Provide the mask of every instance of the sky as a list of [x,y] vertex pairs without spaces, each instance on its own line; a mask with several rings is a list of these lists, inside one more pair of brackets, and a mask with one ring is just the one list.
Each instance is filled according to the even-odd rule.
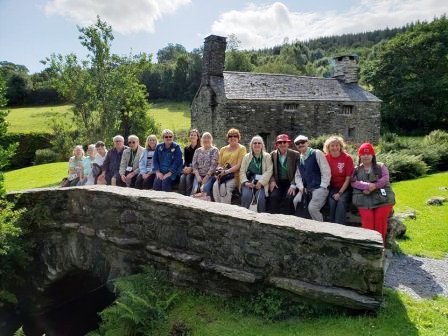
[[32,74],[43,70],[45,66],[39,62],[54,53],[66,55],[73,52],[83,59],[87,54],[86,48],[82,47],[78,39],[79,33],[77,26],[87,26],[94,23],[98,15],[112,26],[115,38],[112,44],[112,52],[121,55],[137,54],[141,52],[155,54],[170,43],[181,43],[188,51],[201,47],[205,37],[211,34],[226,36],[234,33],[240,42],[240,49],[247,49],[269,47],[283,43],[287,39],[291,41],[298,40],[302,41],[317,37],[369,31],[377,29],[400,27],[408,23],[418,21],[429,21],[448,12],[448,0],[326,0],[241,1],[233,0],[0,0],[0,61],[7,61],[26,66]]

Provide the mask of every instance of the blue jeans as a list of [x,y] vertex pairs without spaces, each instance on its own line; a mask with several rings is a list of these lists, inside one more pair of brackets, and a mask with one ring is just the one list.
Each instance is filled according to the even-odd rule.
[[[241,204],[244,208],[249,208],[250,204],[252,200],[253,194],[254,189],[244,186],[242,186],[241,191],[242,189]],[[257,208],[258,212],[266,212],[266,197],[264,188],[260,188],[259,190],[256,190],[257,204],[258,204]]]
[[[212,192],[212,188],[215,181],[216,180],[214,176],[210,176],[212,177],[208,178],[204,186],[203,187],[203,192],[206,192],[208,196],[211,196]],[[198,185],[198,183],[196,177],[197,176],[194,176],[192,189],[191,194],[196,193]]]
[[337,202],[333,197],[333,195],[338,192],[339,188],[332,188],[329,193],[328,200],[329,207],[330,211],[329,217],[329,221],[340,224],[346,224],[346,214],[348,205],[351,199],[352,193],[351,187],[347,189],[340,197]]
[[172,176],[163,180],[162,180],[156,177],[154,181],[153,188],[153,190],[160,191],[171,192],[173,184],[177,183],[179,178],[179,176]]

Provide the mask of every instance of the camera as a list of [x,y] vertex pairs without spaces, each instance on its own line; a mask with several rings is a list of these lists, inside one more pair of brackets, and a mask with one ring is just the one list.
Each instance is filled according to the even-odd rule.
[[220,174],[221,174],[222,171],[226,170],[231,168],[231,165],[228,163],[227,162],[224,166],[224,167],[216,169],[214,175],[216,176]]

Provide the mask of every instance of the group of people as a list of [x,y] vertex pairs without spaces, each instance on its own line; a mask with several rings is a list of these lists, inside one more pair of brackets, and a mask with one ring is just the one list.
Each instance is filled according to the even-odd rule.
[[89,145],[86,157],[82,146],[76,146],[69,161],[69,175],[64,186],[103,184],[171,192],[174,185],[178,183],[178,192],[186,196],[206,195],[203,199],[230,204],[235,189],[241,192],[241,205],[259,212],[280,213],[310,218],[317,221],[323,221],[322,207],[328,202],[329,214],[328,221],[345,225],[348,205],[352,202],[358,207],[363,228],[379,231],[385,242],[387,233],[387,221],[395,201],[393,192],[390,186],[388,169],[384,164],[377,162],[373,146],[369,143],[361,144],[358,153],[359,161],[356,167],[351,156],[346,151],[346,145],[342,137],[332,136],[325,141],[323,152],[310,147],[309,139],[301,134],[292,141],[286,133],[276,136],[275,150],[268,154],[262,137],[257,135],[251,139],[248,150],[240,143],[241,135],[238,129],[232,128],[226,133],[227,145],[218,150],[213,144],[213,136],[208,132],[201,133],[196,129],[190,130],[189,143],[182,151],[171,130],[164,129],[160,144],[155,134],[148,136],[143,148],[139,142],[139,138],[133,134],[128,137],[126,147],[123,136],[118,135],[113,138],[113,148],[108,152],[103,141]]

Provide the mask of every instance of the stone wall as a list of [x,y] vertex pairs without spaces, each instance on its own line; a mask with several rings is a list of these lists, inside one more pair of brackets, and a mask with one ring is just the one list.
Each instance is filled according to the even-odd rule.
[[[222,100],[212,109],[209,98],[209,93],[214,91],[209,87],[202,87],[195,99],[192,106],[192,125],[203,131],[210,131],[214,137],[216,145],[221,146],[225,145],[225,134],[229,128],[236,127],[241,131],[243,144],[248,145],[252,136],[259,134],[264,138],[268,149],[272,149],[277,134],[286,133],[293,139],[299,134],[303,134],[309,137],[315,137],[326,134],[340,134],[348,141],[358,143],[369,141],[375,143],[379,142],[380,130],[379,103],[373,102],[365,102],[359,103],[347,102],[299,101],[295,102],[271,101]],[[285,104],[296,105],[298,110],[284,110]],[[351,106],[351,114],[347,114],[343,106]]]
[[25,206],[32,230],[30,237],[36,241],[36,255],[34,261],[33,282],[41,289],[74,270],[86,270],[93,273],[98,278],[106,280],[134,272],[142,265],[154,265],[157,269],[165,270],[172,282],[179,285],[190,286],[217,293],[232,294],[256,291],[267,286],[281,288],[300,296],[354,309],[378,309],[382,297],[383,277],[383,248],[381,236],[377,232],[327,223],[321,223],[291,216],[264,214],[258,214],[237,206],[198,201],[178,194],[103,186],[93,186],[58,189],[39,189],[8,196],[20,206]]

